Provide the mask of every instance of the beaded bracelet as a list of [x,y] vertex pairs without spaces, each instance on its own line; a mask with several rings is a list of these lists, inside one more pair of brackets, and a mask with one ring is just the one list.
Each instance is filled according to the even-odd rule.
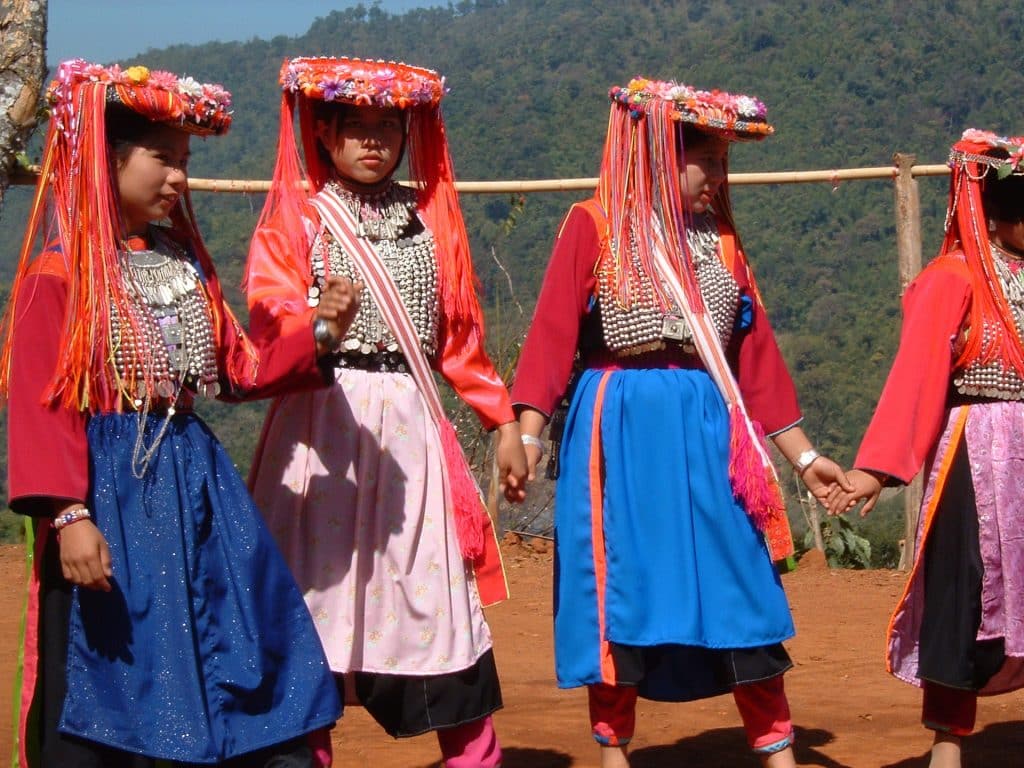
[[82,507],[73,509],[56,516],[53,520],[53,525],[56,530],[60,531],[65,527],[81,520],[91,519],[92,516],[88,508]]

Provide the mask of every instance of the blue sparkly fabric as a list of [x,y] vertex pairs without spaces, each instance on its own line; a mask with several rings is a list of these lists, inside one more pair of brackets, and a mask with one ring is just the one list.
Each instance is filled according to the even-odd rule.
[[[192,763],[215,763],[334,724],[342,709],[318,637],[301,595],[228,455],[202,421],[192,414],[175,414],[142,480],[133,477],[131,464],[138,428],[137,414],[93,416],[88,425],[92,489],[90,507],[112,553],[113,591],[106,593],[75,588],[71,613],[67,668],[68,692],[59,729],[66,733],[155,758]],[[147,447],[154,439],[163,419],[149,416],[144,432]]]

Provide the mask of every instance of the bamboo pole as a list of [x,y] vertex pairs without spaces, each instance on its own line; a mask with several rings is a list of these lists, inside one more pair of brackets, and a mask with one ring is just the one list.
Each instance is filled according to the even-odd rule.
[[[895,166],[868,167],[825,170],[734,173],[729,175],[730,185],[752,185],[826,182],[834,185],[847,180],[875,180],[894,179],[901,171]],[[503,194],[592,190],[596,187],[597,177],[581,178],[507,181],[456,181],[457,191],[467,194]],[[253,180],[189,178],[190,190],[216,193],[259,194],[266,193],[270,187],[269,180]],[[11,183],[17,185],[35,185],[40,167],[31,166],[12,175]],[[948,175],[949,171],[946,165],[921,165],[910,168],[912,177]]]
[[[896,153],[893,160],[897,170],[894,188],[896,215],[896,229],[899,265],[900,296],[904,293],[906,287],[920,272],[922,265],[921,225],[918,185],[912,172],[915,155],[911,154]],[[904,543],[900,553],[899,570],[909,570],[913,560],[920,505],[922,497],[922,477],[919,473],[905,489],[903,496],[905,524]]]
[[[848,180],[890,180],[895,178],[900,170],[894,166],[880,166],[828,170],[734,173],[729,175],[729,184],[734,185],[756,185],[824,182],[834,184]],[[466,194],[504,194],[573,191],[586,191],[596,188],[598,178],[584,178],[505,181],[457,181],[455,185],[458,192]],[[193,191],[249,193],[265,193],[269,188],[269,181],[226,180],[191,178],[189,184]],[[949,174],[949,168],[943,165],[925,165],[912,168],[912,176],[932,176]]]

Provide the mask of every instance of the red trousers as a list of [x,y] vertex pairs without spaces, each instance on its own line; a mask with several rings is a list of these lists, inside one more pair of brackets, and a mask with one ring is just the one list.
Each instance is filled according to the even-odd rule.
[[[734,687],[732,692],[743,723],[749,745],[756,753],[769,754],[780,751],[792,744],[793,732],[788,702],[785,695],[782,674],[763,681]],[[628,744],[634,733],[637,690],[635,686],[615,686],[599,684],[587,686],[593,736],[601,745],[616,746]]]
[[927,681],[923,683],[922,722],[927,728],[957,736],[967,736],[974,730],[977,707],[977,695],[975,691],[952,688]]
[[[436,730],[437,737],[442,753],[445,768],[497,768],[501,763],[502,755],[491,716],[449,728]],[[314,754],[314,764],[319,768],[329,768],[332,764],[332,748],[329,729],[323,729],[309,735],[308,739]]]

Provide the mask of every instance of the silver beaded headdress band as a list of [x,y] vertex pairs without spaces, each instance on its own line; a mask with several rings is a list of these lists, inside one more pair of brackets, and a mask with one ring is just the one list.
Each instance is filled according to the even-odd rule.
[[[992,132],[975,129],[967,129],[963,134],[960,141],[953,145],[949,157],[948,164],[952,167],[972,162],[997,169],[998,178],[1004,178],[1010,175],[1024,175],[1024,137],[1012,137],[1000,136]],[[1000,155],[991,154],[988,150],[999,151]],[[1006,156],[999,156],[1005,152]]]

